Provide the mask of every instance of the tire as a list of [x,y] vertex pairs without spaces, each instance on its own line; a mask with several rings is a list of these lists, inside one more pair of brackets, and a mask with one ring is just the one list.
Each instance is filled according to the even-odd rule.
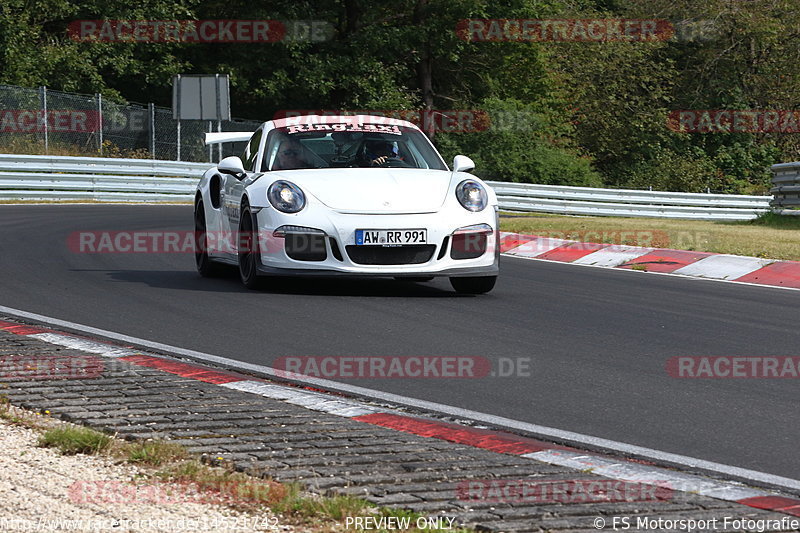
[[398,281],[415,282],[428,282],[434,279],[434,276],[417,276],[413,277],[395,277],[394,279]]
[[208,255],[207,250],[208,245],[207,234],[207,228],[205,218],[204,206],[202,202],[197,202],[195,209],[194,217],[195,223],[195,260],[198,273],[203,277],[220,277],[224,272],[223,265],[214,262]]
[[249,242],[245,241],[246,246],[246,250],[238,249],[238,259],[240,279],[246,288],[256,290],[262,286],[262,280],[258,275],[257,265],[259,260],[258,237],[254,222],[252,213],[248,205],[244,205],[242,209],[239,226],[239,234],[237,237],[237,247],[241,245],[243,239],[248,239]]
[[484,276],[482,277],[451,277],[450,282],[452,286],[458,293],[467,294],[482,294],[487,293],[493,289],[497,280],[497,276]]

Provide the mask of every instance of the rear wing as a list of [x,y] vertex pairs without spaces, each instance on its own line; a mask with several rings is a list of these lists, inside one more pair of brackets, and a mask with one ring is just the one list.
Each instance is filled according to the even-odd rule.
[[205,133],[205,145],[218,144],[230,142],[236,142],[249,141],[254,132],[215,132],[211,133]]

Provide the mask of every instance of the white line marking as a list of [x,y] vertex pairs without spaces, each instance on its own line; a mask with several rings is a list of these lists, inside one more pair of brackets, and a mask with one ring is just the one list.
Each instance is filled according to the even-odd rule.
[[[800,490],[800,480],[789,478],[644,447],[559,429],[528,423],[494,415],[380,391],[297,374],[296,381],[335,391],[453,416],[525,432],[541,437],[574,444],[614,451],[690,468],[700,469],[747,480],[796,490]],[[261,365],[243,362],[215,355],[152,341],[4,306],[0,306],[0,312],[26,319],[96,335],[121,342],[143,346],[159,351],[182,356],[198,361],[217,364],[227,368],[253,372],[277,378],[286,372]]]
[[697,491],[699,495],[722,500],[734,502],[748,498],[764,496],[770,495],[770,493],[762,490],[741,486],[723,486],[701,491]]
[[665,486],[677,491],[696,493],[703,490],[709,490],[713,488],[719,488],[721,484],[709,478],[632,463],[627,464],[611,465],[593,469],[592,473],[629,482],[648,482],[662,486]]
[[255,381],[246,380],[244,381],[231,382],[219,385],[220,386],[237,390],[256,394],[274,399],[282,400],[295,397],[296,393],[292,388]]
[[712,255],[678,269],[673,272],[677,274],[701,277],[734,280],[760,269],[777,261],[751,257],[728,255]]
[[603,466],[617,465],[624,461],[610,458],[588,455],[582,453],[564,450],[554,450],[556,449],[524,454],[522,456],[528,458],[532,458],[540,461],[576,469],[581,470],[591,470]]
[[378,412],[384,412],[376,410],[367,408],[355,407],[348,407],[338,410],[330,411],[330,414],[351,418],[371,414]]
[[614,267],[625,263],[653,251],[653,248],[649,248],[626,246],[617,245],[601,249],[592,253],[572,261],[572,263],[579,264],[587,264],[606,267]]
[[132,350],[117,347],[84,339],[53,333],[42,333],[38,334],[26,335],[49,343],[58,345],[73,349],[80,350],[108,357],[123,357],[138,354],[139,352]]
[[624,481],[667,487],[673,490],[694,493],[727,501],[736,501],[746,498],[771,495],[766,491],[752,488],[733,482],[722,482],[698,475],[687,474],[658,467],[618,461],[611,459],[562,450],[546,450],[522,455],[523,457],[535,459],[547,463],[590,472],[594,474]]
[[507,250],[502,253],[527,257],[537,257],[547,252],[559,247],[577,242],[554,238],[538,238],[511,249]]
[[748,286],[760,288],[785,290],[796,291],[800,291],[800,288],[771,285],[722,279],[691,276],[680,274],[662,272],[642,271],[630,269],[615,268],[593,265],[589,265],[570,262],[565,262],[542,259],[535,257],[526,257],[501,253],[505,257],[529,261],[536,261],[549,264],[572,265],[579,267],[590,268],[600,268],[610,272],[632,273],[640,275],[656,275],[681,278],[688,281],[725,283],[730,284]]
[[354,417],[383,411],[359,402],[346,399],[333,399],[328,395],[294,390],[287,386],[277,385],[248,380],[223,384],[223,387],[259,395],[298,405],[302,405],[307,402],[306,408],[325,412],[345,417]]

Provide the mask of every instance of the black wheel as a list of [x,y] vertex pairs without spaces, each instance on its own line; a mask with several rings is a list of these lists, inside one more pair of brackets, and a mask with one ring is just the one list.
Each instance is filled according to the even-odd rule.
[[194,218],[195,222],[195,258],[197,270],[202,277],[217,277],[223,274],[223,266],[212,261],[207,253],[208,245],[204,207],[202,202],[198,202],[195,208]]
[[238,249],[238,260],[240,277],[244,285],[250,289],[256,289],[260,288],[262,284],[258,274],[257,266],[259,259],[258,238],[254,222],[252,213],[249,206],[245,205],[242,210],[239,226],[239,233],[237,237]]
[[398,281],[417,282],[427,282],[433,280],[435,276],[417,276],[413,277],[395,277],[394,279]]
[[457,292],[465,294],[482,294],[491,291],[495,285],[498,276],[484,276],[482,277],[451,277],[450,282],[452,286]]

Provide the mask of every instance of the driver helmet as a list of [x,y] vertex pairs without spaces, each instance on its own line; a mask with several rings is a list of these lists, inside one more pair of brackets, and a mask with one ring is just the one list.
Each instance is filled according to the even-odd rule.
[[399,151],[396,143],[382,140],[371,140],[365,142],[365,152],[368,159],[375,159],[381,156],[399,157]]

